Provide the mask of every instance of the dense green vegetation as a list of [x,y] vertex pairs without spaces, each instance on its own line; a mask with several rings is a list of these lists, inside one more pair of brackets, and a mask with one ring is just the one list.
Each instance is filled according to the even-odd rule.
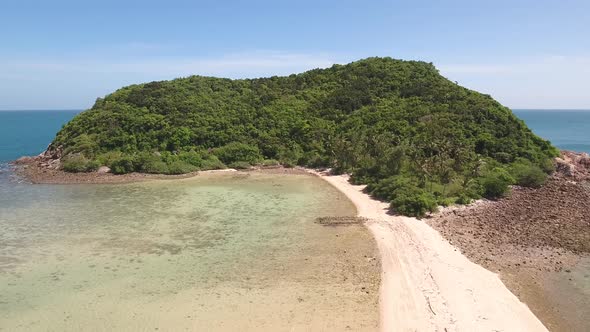
[[382,58],[371,58],[344,65],[338,65],[286,77],[235,80],[195,76],[173,80],[128,86],[97,100],[93,107],[77,116],[58,133],[52,145],[73,161],[63,164],[66,171],[85,171],[94,169],[98,165],[108,165],[114,173],[141,172],[174,174],[230,166],[242,168],[257,164],[304,165],[314,167],[331,167],[338,172],[350,172],[354,182],[368,184],[367,190],[374,196],[392,202],[392,208],[402,214],[421,215],[441,204],[464,203],[482,196],[493,198],[505,195],[510,184],[533,186],[541,185],[550,169],[549,160],[558,153],[549,143],[534,135],[511,111],[488,96],[466,89],[442,77],[431,63]]

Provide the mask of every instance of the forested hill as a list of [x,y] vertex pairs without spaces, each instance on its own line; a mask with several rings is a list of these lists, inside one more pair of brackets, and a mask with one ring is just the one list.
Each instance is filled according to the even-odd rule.
[[328,166],[340,171],[352,172],[355,181],[368,184],[374,195],[401,204],[400,187],[421,200],[443,203],[452,200],[464,201],[481,195],[496,196],[500,194],[487,192],[486,181],[506,183],[522,182],[518,173],[540,177],[539,171],[549,171],[548,160],[557,153],[550,144],[536,136],[511,111],[488,96],[466,89],[443,77],[432,64],[415,61],[404,61],[387,58],[370,58],[343,65],[282,77],[235,80],[198,76],[127,86],[97,101],[92,108],[78,115],[58,133],[50,148],[61,160],[65,171],[89,171],[106,164],[115,172],[182,173],[200,169],[280,163],[285,165]]

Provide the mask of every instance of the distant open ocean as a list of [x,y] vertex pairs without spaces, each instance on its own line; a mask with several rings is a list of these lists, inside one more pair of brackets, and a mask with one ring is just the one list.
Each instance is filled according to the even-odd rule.
[[[61,127],[81,111],[60,111],[0,111],[0,164],[17,158],[24,155],[36,155],[42,152],[53,139]],[[526,122],[529,127],[538,135],[549,140],[558,148],[563,149],[590,153],[590,110],[514,110],[515,114]]]
[[590,110],[550,110],[522,109],[513,111],[518,117],[525,121],[529,128],[538,135],[548,140],[557,147],[563,150],[569,150],[590,153]]

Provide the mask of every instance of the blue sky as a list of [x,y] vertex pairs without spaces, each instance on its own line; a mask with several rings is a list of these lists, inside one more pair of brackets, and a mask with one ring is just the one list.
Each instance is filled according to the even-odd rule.
[[590,108],[590,1],[469,0],[409,1],[307,1],[256,0],[242,1],[48,1],[2,0],[0,4],[0,109],[78,109],[90,107],[96,98],[127,84],[199,74],[237,78],[288,74],[374,56],[387,56],[433,62],[446,77],[470,88],[490,94],[504,104],[513,108]]

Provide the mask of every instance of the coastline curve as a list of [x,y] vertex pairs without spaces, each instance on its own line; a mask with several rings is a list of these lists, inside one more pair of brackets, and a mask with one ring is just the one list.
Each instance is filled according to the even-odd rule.
[[331,175],[311,170],[307,170],[326,181],[346,195],[356,205],[358,216],[370,219],[366,224],[377,242],[382,264],[382,277],[380,289],[380,331],[548,331],[538,318],[503,284],[498,275],[472,262],[435,230],[421,220],[399,216],[393,216],[387,213],[387,204],[373,199],[361,191],[365,187],[350,184],[346,175]]

